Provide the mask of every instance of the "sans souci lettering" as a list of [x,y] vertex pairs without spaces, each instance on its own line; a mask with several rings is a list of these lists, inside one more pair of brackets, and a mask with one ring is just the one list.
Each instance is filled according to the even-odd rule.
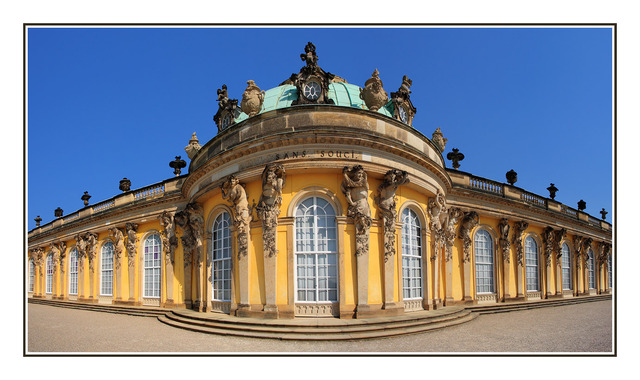
[[362,159],[362,153],[347,149],[339,150],[332,149],[334,150],[309,150],[295,151],[280,153],[276,153],[274,158],[277,160],[297,159],[302,158],[327,158],[350,159],[358,160]]

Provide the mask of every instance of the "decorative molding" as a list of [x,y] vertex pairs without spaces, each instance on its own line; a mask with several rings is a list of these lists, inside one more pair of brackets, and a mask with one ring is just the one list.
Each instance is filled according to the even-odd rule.
[[404,74],[401,85],[397,92],[391,92],[391,101],[394,106],[394,118],[408,125],[412,125],[412,121],[417,111],[417,110],[413,105],[410,99],[410,88],[412,84],[412,80],[405,75]]
[[370,208],[368,202],[368,193],[369,187],[366,173],[361,165],[356,165],[351,168],[347,167],[343,167],[343,180],[341,186],[341,190],[345,196],[348,204],[347,216],[352,218],[354,222],[356,234],[356,256],[367,254],[369,245],[369,231],[372,221]]
[[339,303],[335,302],[336,303],[317,304],[313,304],[295,303],[295,316],[305,316],[309,317],[314,316],[320,317],[325,316],[339,316]]
[[424,310],[423,305],[423,299],[418,299],[414,300],[403,300],[403,303],[405,312],[417,311]]
[[383,182],[378,187],[378,193],[374,198],[380,210],[384,228],[384,250],[385,254],[384,259],[386,263],[396,252],[395,246],[396,238],[396,221],[397,217],[396,202],[396,191],[399,186],[409,182],[408,172],[396,169],[391,169],[385,174]]

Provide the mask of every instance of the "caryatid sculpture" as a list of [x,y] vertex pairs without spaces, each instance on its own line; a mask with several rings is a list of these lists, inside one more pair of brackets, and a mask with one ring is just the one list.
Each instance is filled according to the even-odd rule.
[[118,227],[113,227],[108,230],[109,232],[109,236],[113,238],[114,242],[114,257],[115,265],[116,269],[120,269],[122,254],[125,248],[124,239],[124,234]]
[[196,256],[196,262],[198,266],[202,265],[203,257],[203,251],[204,243],[203,239],[204,231],[204,209],[197,203],[193,202],[186,205],[185,207],[185,211],[188,218],[188,222],[191,228],[191,232],[194,240],[194,245]]
[[266,257],[272,257],[277,254],[276,243],[276,228],[278,224],[277,219],[280,213],[280,208],[282,201],[282,190],[285,184],[286,172],[282,164],[269,163],[264,169],[262,175],[262,193],[256,209],[256,213],[258,217],[262,222],[263,228],[263,249]]
[[86,241],[87,252],[87,256],[89,260],[89,267],[91,272],[95,272],[95,264],[97,244],[98,239],[96,234],[91,232],[87,232],[84,237]]
[[224,183],[220,185],[223,199],[227,199],[233,206],[234,213],[233,217],[235,226],[237,231],[238,251],[238,258],[240,259],[248,254],[248,230],[251,219],[250,211],[248,205],[247,195],[243,185],[239,181],[235,175],[230,175]]
[[446,201],[443,193],[438,190],[435,199],[433,198],[429,199],[427,212],[428,210],[429,217],[429,226],[432,236],[433,246],[431,260],[435,260],[440,250],[444,243],[444,230],[443,225],[447,218],[446,205]]
[[510,263],[510,243],[509,238],[510,226],[506,218],[502,218],[499,223],[498,227],[499,231],[499,245],[502,251],[503,259],[507,265]]
[[396,169],[391,169],[385,175],[384,180],[378,188],[378,195],[374,198],[381,212],[384,226],[384,232],[385,262],[396,253],[395,246],[395,235],[396,237],[395,225],[397,216],[396,203],[396,191],[399,186],[409,182],[408,172]]
[[84,260],[86,256],[87,252],[87,243],[83,235],[79,234],[78,233],[75,237],[78,257],[78,264],[79,268],[83,266]]
[[545,243],[544,252],[546,266],[549,267],[551,266],[551,260],[554,244],[554,232],[552,228],[548,226],[544,229],[542,235],[544,245]]
[[448,211],[447,219],[444,233],[446,253],[445,259],[446,263],[452,259],[452,248],[455,242],[456,235],[456,226],[458,222],[463,215],[463,213],[460,208],[455,207],[451,207]]
[[137,235],[138,224],[134,223],[126,223],[125,228],[126,233],[127,237],[127,241],[126,246],[128,254],[128,265],[131,270],[129,271],[131,272],[134,266],[135,262],[135,258],[137,250],[137,244],[138,240]]
[[471,254],[471,244],[472,246],[471,232],[476,225],[478,224],[479,220],[479,215],[474,211],[470,211],[468,212],[464,212],[460,225],[459,232],[459,236],[463,241],[463,250],[464,254],[463,263],[470,262]]
[[59,262],[59,266],[62,273],[65,271],[64,266],[66,255],[66,250],[67,246],[65,242],[61,241],[62,242],[55,243],[56,246],[59,251],[59,259],[58,257]]
[[361,165],[356,165],[351,168],[343,167],[343,180],[341,186],[341,190],[345,196],[348,204],[347,216],[353,218],[356,232],[356,257],[368,253],[369,237],[369,228],[371,224],[371,213],[368,201],[368,192],[369,188],[366,173]]
[[513,243],[516,249],[516,259],[518,264],[522,266],[524,264],[523,261],[524,254],[522,241],[525,230],[527,229],[529,225],[526,221],[520,221],[515,223],[515,228],[513,236]]
[[566,228],[562,228],[554,231],[554,251],[556,252],[557,266],[561,267],[562,263],[561,262],[562,251],[561,244],[564,239],[565,239],[567,232]]
[[163,229],[162,234],[162,245],[164,249],[165,253],[165,260],[169,263],[174,264],[175,258],[175,249],[178,245],[178,241],[177,237],[175,233],[175,229],[174,214],[168,211],[164,211],[158,218]]

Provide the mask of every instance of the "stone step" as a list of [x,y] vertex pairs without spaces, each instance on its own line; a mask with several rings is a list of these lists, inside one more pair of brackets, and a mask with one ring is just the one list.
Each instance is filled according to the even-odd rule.
[[478,316],[471,313],[461,313],[461,317],[456,318],[445,321],[428,323],[415,326],[410,326],[372,330],[368,331],[339,332],[322,334],[305,332],[277,331],[266,331],[234,330],[227,328],[223,328],[197,325],[182,322],[171,319],[166,316],[159,316],[158,320],[168,325],[193,331],[220,335],[287,340],[326,341],[349,340],[380,338],[425,332],[452,326],[468,322],[476,318]]
[[46,305],[60,307],[91,311],[124,314],[135,316],[150,317],[156,317],[165,313],[166,313],[166,309],[155,309],[142,307],[122,306],[99,304],[86,303],[71,301],[53,300],[45,299],[29,298],[28,301],[30,303]]
[[553,300],[547,300],[497,304],[485,305],[478,305],[468,306],[466,309],[479,314],[485,314],[507,312],[523,310],[527,310],[539,308],[564,306],[589,302],[595,302],[613,299],[611,295],[598,295],[596,296],[589,296],[568,298],[564,298]]
[[281,332],[301,334],[312,334],[320,335],[380,331],[392,329],[409,328],[430,324],[450,322],[467,316],[472,312],[464,310],[459,310],[456,312],[439,316],[426,318],[402,319],[387,321],[381,323],[372,318],[363,323],[361,319],[355,323],[352,319],[351,323],[333,324],[309,326],[304,323],[305,321],[297,320],[298,324],[281,325],[258,323],[245,323],[242,319],[238,318],[235,323],[221,323],[216,319],[190,318],[182,314],[171,312],[164,316],[170,320],[186,324],[192,324],[198,326],[234,330],[238,331],[269,332]]

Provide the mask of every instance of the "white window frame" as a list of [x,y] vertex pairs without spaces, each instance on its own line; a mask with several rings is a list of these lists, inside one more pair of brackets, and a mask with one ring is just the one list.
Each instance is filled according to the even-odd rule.
[[[330,304],[339,302],[339,289],[337,240],[337,222],[335,208],[329,200],[317,195],[312,195],[301,200],[294,210],[294,291],[296,303],[317,304]],[[303,204],[311,199],[313,204],[306,210],[312,209],[313,225],[311,231],[302,228],[298,213]],[[303,278],[307,279],[306,284],[313,284],[300,290],[298,282]],[[311,232],[311,239],[298,239],[304,232]],[[326,226],[320,228],[318,221],[324,217]],[[318,206],[318,200],[326,202],[325,206]],[[325,213],[321,216],[316,212],[321,208]],[[326,300],[320,300],[322,293],[326,293]],[[304,292],[305,299],[301,299],[299,292]],[[305,248],[310,242],[312,246],[309,251]],[[324,233],[324,239],[319,239],[320,232]],[[318,248],[321,244],[328,249],[323,250]],[[307,296],[313,294],[313,300],[308,300]],[[329,238],[332,229],[334,238]],[[322,288],[320,282],[327,283]],[[300,272],[304,272],[304,276],[300,276]],[[299,250],[299,245],[304,248]],[[307,262],[312,258],[313,262]],[[326,262],[320,263],[321,259]],[[314,270],[309,272],[310,267]],[[334,286],[330,286],[333,282]]]
[[53,292],[53,255],[49,253],[46,257],[46,278],[45,283],[46,288],[45,290],[46,294],[52,294]]
[[591,289],[595,289],[596,285],[595,276],[595,262],[593,250],[590,248],[588,252],[588,288]]
[[[143,244],[143,298],[152,299],[159,299],[161,295],[162,279],[162,244],[159,234],[155,233],[146,237]],[[157,252],[158,255],[157,259],[147,256]]]
[[[211,250],[210,254],[212,277],[211,283],[212,291],[212,300],[223,302],[231,302],[232,253],[230,225],[231,223],[231,218],[228,212],[224,211],[217,216],[214,221],[212,227]],[[222,286],[216,287],[217,283]]]
[[612,255],[609,255],[608,258],[607,262],[609,279],[608,278],[609,288],[613,288],[612,273],[612,259],[613,259]]
[[422,230],[422,225],[417,213],[407,206],[402,212],[401,219],[402,223],[401,236],[402,268],[402,292],[403,300],[418,300],[423,299],[424,295],[423,253]]
[[34,291],[35,268],[35,265],[33,259],[29,259],[28,264],[29,267],[28,292],[33,293]]
[[[540,291],[540,269],[539,250],[537,241],[532,236],[528,236],[525,240],[525,263],[526,285],[526,292],[535,292]],[[535,278],[535,290],[529,285],[533,285],[533,281]],[[528,243],[533,242],[533,253],[531,250],[532,246]],[[530,275],[530,272],[535,271],[535,276]],[[535,261],[535,264],[532,262]]]
[[[114,258],[114,245],[110,240],[102,246],[101,253],[100,291],[100,295],[105,296],[113,296],[113,280]],[[104,257],[110,256],[110,260],[106,261]]]
[[[563,290],[573,290],[573,285],[571,273],[571,251],[567,243],[563,243],[561,248],[562,252],[561,261],[562,259],[562,286]],[[568,283],[568,287],[564,286]]]
[[[476,294],[495,294],[496,292],[494,243],[492,235],[489,231],[483,228],[479,228],[474,235],[474,255],[476,284]],[[488,243],[488,247],[482,247],[478,238],[484,235],[486,239],[485,243]],[[485,269],[484,272],[489,272],[489,276],[478,276],[479,268],[488,268],[488,270]],[[486,284],[479,284],[479,279],[485,279],[489,281],[488,285]],[[479,260],[479,258],[489,258],[491,262]],[[478,255],[479,251],[486,251],[484,255]],[[479,291],[481,286],[484,288],[483,291]],[[484,290],[488,288],[488,291]]]
[[78,295],[78,252],[76,248],[71,250],[69,257],[69,295]]

